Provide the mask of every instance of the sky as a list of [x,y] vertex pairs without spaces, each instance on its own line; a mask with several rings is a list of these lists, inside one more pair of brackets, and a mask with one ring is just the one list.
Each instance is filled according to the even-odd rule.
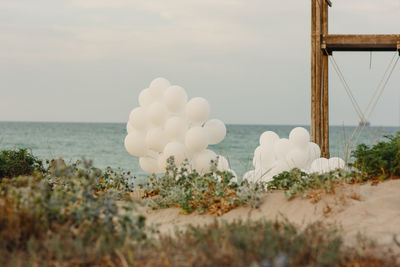
[[[186,89],[190,98],[200,96],[207,99],[211,106],[211,117],[220,119],[227,123],[244,124],[277,124],[308,125],[310,121],[310,0],[145,0],[0,0],[0,121],[126,122],[131,109],[138,106],[137,97],[140,91],[148,86],[154,78],[161,76]],[[400,0],[334,0],[329,12],[329,32],[339,34],[391,34],[400,33]],[[337,52],[334,56],[362,110],[366,107],[388,64],[395,53],[361,53]],[[372,125],[400,125],[400,64],[398,64],[388,85],[370,118]],[[343,87],[331,65],[330,70],[330,124],[335,125],[355,125],[359,120]]]

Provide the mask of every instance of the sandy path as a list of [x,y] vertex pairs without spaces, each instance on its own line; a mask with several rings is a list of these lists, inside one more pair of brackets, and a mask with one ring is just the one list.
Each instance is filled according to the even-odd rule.
[[357,185],[347,185],[337,189],[335,195],[324,195],[318,203],[314,204],[309,200],[296,198],[289,202],[281,191],[268,194],[263,198],[263,203],[258,210],[247,207],[237,208],[219,217],[198,214],[182,215],[178,208],[173,208],[153,211],[149,209],[144,210],[149,225],[154,224],[158,226],[161,233],[172,233],[176,227],[183,228],[188,225],[202,225],[213,222],[215,219],[229,221],[249,218],[253,220],[261,219],[272,220],[286,218],[291,222],[301,226],[307,223],[317,221],[323,221],[329,225],[337,225],[342,227],[347,242],[354,242],[354,238],[359,232],[374,240],[381,246],[389,246],[400,253],[400,248],[393,243],[393,236],[397,235],[400,242],[400,180],[392,180],[373,186],[369,184]]

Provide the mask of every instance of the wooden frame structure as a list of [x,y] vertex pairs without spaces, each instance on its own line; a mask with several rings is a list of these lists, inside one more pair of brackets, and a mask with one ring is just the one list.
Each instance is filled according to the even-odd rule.
[[319,145],[321,149],[321,156],[329,158],[329,109],[328,70],[329,62],[328,57],[335,51],[400,51],[400,35],[328,35],[328,10],[332,5],[331,0],[311,0],[312,13],[311,30],[311,128],[311,140]]

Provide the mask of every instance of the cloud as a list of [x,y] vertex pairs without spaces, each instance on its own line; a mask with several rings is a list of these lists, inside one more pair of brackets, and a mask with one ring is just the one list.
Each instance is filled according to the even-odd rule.
[[[82,0],[72,2],[70,8],[65,10],[64,16],[85,18],[81,24],[77,25],[68,21],[61,23],[55,21],[49,24],[34,21],[33,25],[27,24],[13,24],[3,25],[3,35],[0,39],[2,50],[0,57],[5,58],[10,57],[23,59],[61,60],[82,59],[92,60],[133,55],[159,54],[170,55],[171,57],[180,56],[185,52],[190,53],[197,53],[224,54],[254,47],[264,43],[267,37],[259,32],[260,26],[258,22],[252,23],[246,22],[251,12],[259,10],[254,7],[249,7],[241,1],[188,1],[131,1],[123,0],[103,1]],[[126,8],[132,8],[132,17],[127,13],[121,13],[126,18],[118,24],[110,20],[119,20],[118,15]],[[133,17],[138,14],[143,17],[141,21],[136,21]],[[109,8],[114,8],[118,10],[111,17]],[[158,16],[158,22],[154,23],[154,15]],[[96,9],[103,9],[107,16]],[[91,9],[85,13],[80,9]],[[34,17],[40,14],[33,12]],[[93,13],[92,9],[99,11]]]

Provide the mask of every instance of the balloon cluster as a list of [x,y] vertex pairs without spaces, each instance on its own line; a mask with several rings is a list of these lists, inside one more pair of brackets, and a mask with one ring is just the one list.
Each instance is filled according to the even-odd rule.
[[141,91],[138,98],[139,106],[131,111],[127,125],[127,135],[125,139],[125,148],[130,154],[139,158],[140,167],[148,174],[165,173],[168,158],[173,156],[178,167],[187,159],[191,167],[201,173],[209,172],[211,165],[211,161],[217,161],[217,168],[221,171],[229,170],[228,160],[222,156],[218,156],[211,150],[207,149],[208,145],[220,143],[226,137],[226,126],[222,121],[215,119],[207,120],[210,114],[210,106],[207,100],[200,97],[196,97],[189,100],[185,89],[176,85],[171,85],[169,81],[161,77],[153,80],[148,88]]
[[297,127],[290,132],[289,139],[285,138],[280,138],[274,131],[266,131],[260,136],[259,145],[254,152],[253,163],[254,169],[244,174],[243,179],[254,182],[259,181],[270,181],[276,175],[285,171],[289,171],[294,168],[300,169],[308,173],[318,172],[319,173],[325,173],[333,170],[345,168],[345,162],[339,158],[334,158],[328,159],[324,158],[320,158],[321,151],[318,145],[310,141],[310,137],[309,133],[305,128]]

